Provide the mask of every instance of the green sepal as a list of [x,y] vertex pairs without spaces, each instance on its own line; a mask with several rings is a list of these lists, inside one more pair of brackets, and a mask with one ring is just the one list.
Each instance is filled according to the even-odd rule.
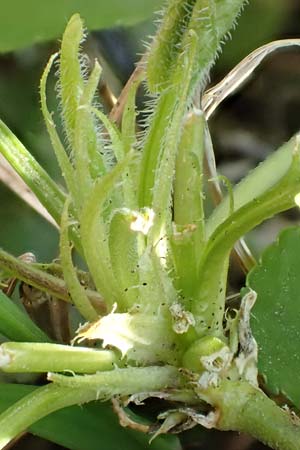
[[189,44],[189,33],[192,31],[197,34],[197,58],[191,62],[193,73],[190,83],[190,93],[198,82],[202,82],[208,70],[214,61],[221,44],[223,38],[233,25],[245,1],[243,0],[172,0],[168,5],[164,14],[164,19],[157,33],[150,49],[147,65],[147,80],[150,91],[154,93],[160,92],[169,87],[173,81],[172,76],[175,71],[176,66],[179,67],[185,57]]
[[76,193],[74,179],[74,173],[72,165],[70,162],[63,145],[57,132],[55,124],[47,106],[47,99],[46,92],[47,82],[50,71],[57,56],[57,54],[53,54],[50,58],[45,68],[42,76],[40,82],[40,88],[41,108],[46,126],[51,142],[54,151],[61,170],[66,182],[68,189],[74,197]]
[[60,92],[62,108],[62,116],[64,120],[64,126],[68,139],[70,145],[72,146],[73,142],[77,111],[84,86],[81,66],[80,61],[80,44],[84,36],[83,24],[79,14],[74,14],[69,21],[63,35],[61,47],[60,61],[59,70]]
[[204,140],[204,118],[202,112],[194,110],[188,117],[184,126],[183,132],[179,146],[176,161],[173,195],[174,230],[171,242],[172,244],[172,251],[176,273],[175,280],[177,281],[176,286],[181,292],[184,297],[190,297],[197,287],[199,259],[204,245],[204,218],[203,203],[202,180]]
[[165,89],[172,74],[180,49],[180,44],[182,36],[186,28],[190,18],[195,0],[170,0],[164,12],[164,19],[152,43],[147,60],[147,84],[151,92],[160,92]]
[[60,243],[60,253],[61,265],[65,282],[67,286],[73,302],[79,312],[86,320],[91,321],[98,319],[98,314],[92,305],[86,293],[85,289],[81,284],[77,276],[76,270],[73,264],[72,257],[72,250],[70,246],[68,228],[69,230],[69,213],[68,215],[70,200],[67,200],[63,211],[61,220]]
[[[115,159],[119,162],[123,160],[126,155],[128,155],[129,151],[125,151],[125,147],[123,141],[122,136],[116,125],[100,110],[93,108],[92,110],[96,116],[103,124],[109,135],[111,143],[111,160],[115,160]],[[136,207],[136,201],[135,194],[131,177],[129,176],[130,172],[130,167],[128,167],[126,171],[122,174],[122,185],[120,193],[113,193],[115,194],[109,207],[110,211],[119,206],[118,202],[122,204],[120,205],[132,208]],[[112,161],[109,162],[112,164]]]
[[[145,140],[141,165],[139,193],[139,207],[152,206],[155,202],[154,198],[156,185],[160,193],[163,186],[161,206],[163,202],[162,211],[166,211],[169,205],[167,205],[170,195],[167,191],[168,183],[164,186],[161,178],[165,176],[166,182],[170,180],[170,173],[174,172],[173,160],[177,150],[177,146],[181,135],[183,119],[196,86],[206,79],[207,72],[217,53],[222,39],[232,26],[245,0],[223,1],[217,3],[213,0],[197,0],[194,6],[189,23],[183,35],[175,67],[167,84],[159,96],[151,118],[151,122]],[[164,159],[169,160],[168,164],[164,165]],[[168,24],[168,15],[164,19]],[[203,42],[207,43],[204,47]]]
[[111,267],[108,242],[108,234],[107,225],[104,221],[103,214],[104,203],[109,197],[118,180],[126,170],[133,157],[133,153],[130,153],[120,162],[106,175],[95,182],[89,197],[83,206],[80,217],[81,233],[81,240],[85,258],[97,289],[103,295],[108,306],[112,306],[116,302],[121,301],[122,295]]
[[130,228],[131,222],[134,221],[134,215],[132,211],[124,209],[122,210],[118,210],[114,213],[109,226],[109,250],[112,269],[120,288],[123,293],[125,305],[121,305],[127,310],[139,301],[139,287],[138,264],[139,260],[138,251],[138,240],[142,240],[144,236],[138,236],[138,233],[134,231]]

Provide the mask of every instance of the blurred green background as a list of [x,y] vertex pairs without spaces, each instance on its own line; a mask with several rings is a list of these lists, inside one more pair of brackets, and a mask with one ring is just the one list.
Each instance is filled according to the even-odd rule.
[[[62,182],[47,136],[40,111],[38,86],[41,74],[49,55],[58,49],[59,38],[70,15],[76,11],[82,14],[91,33],[84,47],[91,58],[98,57],[104,68],[104,77],[117,95],[132,71],[144,48],[144,43],[154,31],[154,12],[164,3],[160,0],[89,1],[79,0],[57,0],[47,3],[36,0],[25,2],[14,0],[7,2],[1,0],[0,31],[0,110],[0,116],[38,160],[58,182]],[[211,121],[211,129],[215,144],[220,170],[235,181],[272,151],[298,129],[298,122],[300,102],[300,52],[290,51],[275,55],[267,61],[241,93],[226,101]],[[300,8],[298,0],[252,0],[245,10],[219,58],[211,76],[212,82],[220,80],[239,60],[255,48],[273,39],[296,36],[300,34]],[[58,235],[54,228],[41,218],[5,186],[0,184],[0,246],[16,255],[32,250],[40,261],[49,261],[57,256]],[[53,75],[48,88],[50,108],[56,111],[55,92],[55,80]],[[253,244],[258,249],[265,244],[265,237],[255,237]]]

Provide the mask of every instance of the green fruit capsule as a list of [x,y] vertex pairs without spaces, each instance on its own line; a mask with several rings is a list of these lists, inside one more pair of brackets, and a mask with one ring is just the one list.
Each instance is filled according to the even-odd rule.
[[225,345],[223,341],[216,337],[212,336],[206,336],[202,338],[195,341],[184,354],[182,362],[183,366],[188,369],[197,372],[201,372],[205,369],[202,363],[200,358],[204,356],[208,356],[221,350]]

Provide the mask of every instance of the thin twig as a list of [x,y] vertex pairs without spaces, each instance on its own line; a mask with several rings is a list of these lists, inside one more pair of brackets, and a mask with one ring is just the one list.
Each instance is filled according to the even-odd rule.
[[[37,269],[13,256],[2,250],[0,250],[0,268],[11,274],[11,275],[40,290],[46,292],[50,295],[70,303],[71,301],[68,290],[64,281],[61,279]],[[106,313],[106,306],[103,299],[97,292],[86,288],[86,294],[97,311],[101,314]]]
[[126,104],[129,92],[132,85],[134,83],[141,77],[145,76],[145,64],[147,56],[147,53],[145,53],[137,64],[135,69],[125,85],[121,93],[109,114],[109,119],[119,125],[120,124],[124,108]]

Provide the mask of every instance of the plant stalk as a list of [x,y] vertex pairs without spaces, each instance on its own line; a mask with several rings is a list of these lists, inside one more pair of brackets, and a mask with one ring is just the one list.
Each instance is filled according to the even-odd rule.
[[226,380],[222,382],[218,388],[212,388],[207,392],[209,401],[213,404],[220,413],[217,428],[221,430],[233,430],[248,433],[275,450],[299,450],[300,446],[300,431],[299,420],[297,423],[290,412],[280,408],[276,403],[265,395],[259,388],[255,387],[244,381],[234,382]]
[[12,342],[5,342],[0,347],[0,368],[5,372],[14,373],[41,372],[56,371],[58,372],[69,371],[81,373],[94,373],[98,371],[108,371],[113,369],[118,362],[118,358],[114,352],[110,350],[99,350],[83,347],[74,347],[56,344],[23,342],[22,343]]

